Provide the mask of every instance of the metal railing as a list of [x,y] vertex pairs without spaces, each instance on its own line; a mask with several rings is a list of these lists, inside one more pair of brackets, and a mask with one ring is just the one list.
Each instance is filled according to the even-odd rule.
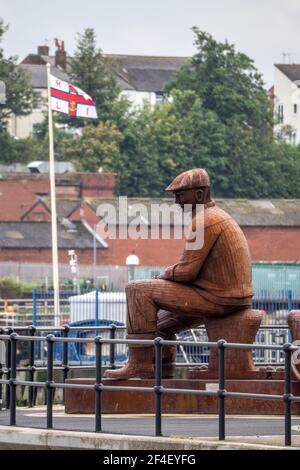
[[[125,337],[126,327],[120,324],[116,325],[108,321],[107,322],[101,321],[99,325],[89,321],[83,322],[81,326],[75,324],[72,326],[66,325],[59,327],[37,327],[33,325],[2,328],[2,332],[9,331],[10,333],[14,331],[24,334],[40,336],[46,336],[48,332],[53,332],[58,336],[88,338],[96,334],[99,330],[105,338],[112,334],[110,330],[114,330],[114,338],[120,338]],[[204,326],[200,326],[199,328],[186,331],[176,335],[177,341],[184,341],[183,345],[178,345],[176,353],[176,360],[177,366],[182,367],[191,365],[196,366],[207,365],[209,361],[209,348],[200,344],[210,341]],[[290,340],[290,334],[288,326],[274,325],[267,326],[263,325],[259,328],[254,343],[268,345],[282,345]],[[77,344],[73,342],[68,344],[68,354],[69,362],[73,365],[91,368],[95,365],[95,349],[92,344],[84,342]],[[253,359],[256,365],[261,366],[283,366],[284,358],[283,350],[255,350],[253,353]],[[27,348],[23,348],[18,356],[22,359],[31,357],[32,367],[36,364],[42,367],[45,363],[47,355],[42,341],[35,345],[30,344]],[[65,351],[66,347],[63,344],[57,343],[54,349],[54,358],[56,367],[64,363]],[[123,363],[126,359],[126,344],[120,344],[114,348],[114,360],[118,365]],[[103,351],[103,358],[104,362],[111,364],[110,350]],[[1,361],[1,347],[0,349],[0,363]]]
[[[289,342],[282,346],[270,345],[228,343],[222,339],[217,342],[204,342],[200,345],[212,348],[217,348],[219,353],[218,382],[218,390],[214,391],[172,388],[167,388],[162,385],[162,346],[167,345],[186,345],[185,341],[169,341],[158,338],[154,340],[130,340],[114,338],[115,329],[111,327],[111,336],[108,340],[98,336],[86,339],[80,338],[69,338],[65,335],[69,330],[65,327],[63,337],[56,337],[50,333],[46,337],[18,335],[16,331],[0,335],[0,341],[5,341],[10,358],[7,369],[0,368],[0,384],[8,386],[9,395],[8,400],[8,407],[10,411],[10,425],[15,427],[17,406],[16,397],[16,389],[18,385],[31,387],[42,387],[46,390],[47,398],[46,429],[53,429],[53,397],[55,389],[78,389],[95,391],[95,432],[102,432],[102,392],[128,391],[132,392],[153,393],[155,397],[155,436],[162,436],[162,395],[166,393],[207,396],[215,397],[218,401],[218,434],[219,440],[225,440],[226,435],[225,418],[225,405],[227,397],[282,401],[284,405],[284,421],[285,425],[284,444],[289,447],[292,443],[292,421],[291,406],[293,402],[300,402],[300,397],[292,395],[292,380],[291,369],[292,353],[298,349]],[[231,392],[226,390],[225,361],[225,353],[228,348],[241,349],[254,349],[263,350],[268,349],[283,350],[285,359],[284,364],[285,369],[284,390],[283,395]],[[115,368],[114,357],[114,349],[117,344],[153,345],[155,350],[155,378],[153,387],[138,387],[106,385],[102,383],[102,353],[104,345],[109,345],[111,352],[111,366]],[[84,341],[94,343],[96,352],[96,377],[94,385],[65,383],[69,371],[68,358],[68,343],[73,342],[80,343]],[[46,381],[42,382],[34,381],[31,374],[31,380],[17,380],[17,345],[18,341],[26,341],[33,345],[36,341],[43,342],[47,345],[47,374]],[[64,362],[61,368],[63,372],[63,382],[56,382],[52,379],[55,368],[53,357],[54,343],[64,343]],[[30,365],[29,372],[34,373],[33,365]],[[5,373],[7,379],[2,379]],[[195,345],[194,341],[189,344]]]
[[[94,320],[95,324],[100,325],[102,321],[126,323],[126,300],[125,291],[102,291],[98,289],[82,289],[79,295],[72,290],[64,289],[60,290],[60,318],[54,316],[54,307],[53,290],[32,289],[32,299],[0,299],[0,327],[29,326],[33,324],[37,326],[55,326],[67,323],[75,323]],[[263,319],[262,324],[268,326],[286,325],[288,312],[294,309],[300,309],[300,294],[291,290],[257,290],[253,299],[252,308],[267,312]]]

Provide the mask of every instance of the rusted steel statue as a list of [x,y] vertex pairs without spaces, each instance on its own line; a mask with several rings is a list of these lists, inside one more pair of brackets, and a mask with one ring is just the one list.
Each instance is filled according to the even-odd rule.
[[[201,249],[185,249],[178,262],[166,269],[164,273],[154,279],[130,282],[126,287],[127,305],[127,327],[128,339],[153,339],[158,336],[167,339],[175,339],[175,333],[199,326],[207,317],[214,318],[225,316],[250,307],[253,294],[251,280],[251,261],[246,239],[239,226],[230,215],[216,206],[210,195],[210,179],[205,169],[193,169],[177,176],[165,190],[175,194],[175,201],[182,207],[188,203],[192,208],[192,227],[197,221],[196,204],[204,204],[204,243]],[[123,368],[116,370],[106,370],[105,378],[127,379],[133,377],[148,378],[154,377],[153,360],[153,346],[130,345],[128,361]],[[175,348],[163,346],[163,377],[173,377],[175,369]]]

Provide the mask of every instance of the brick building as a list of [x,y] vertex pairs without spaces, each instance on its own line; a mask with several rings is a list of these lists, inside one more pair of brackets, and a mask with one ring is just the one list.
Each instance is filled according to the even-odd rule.
[[[300,262],[300,200],[269,200],[217,199],[216,203],[234,217],[242,228],[248,241],[253,261],[260,261],[271,262],[275,261],[288,262]],[[183,248],[183,240],[174,239],[172,234],[175,227],[171,227],[171,239],[113,239],[109,237],[105,240],[105,232],[97,225],[100,219],[96,214],[98,206],[103,203],[108,203],[115,207],[118,217],[118,198],[106,198],[83,197],[75,199],[58,199],[57,204],[58,216],[60,220],[65,219],[78,223],[83,221],[88,224],[90,228],[98,232],[101,240],[107,242],[107,248],[97,253],[97,264],[125,266],[126,257],[133,252],[139,257],[141,266],[165,266],[171,264],[177,260]],[[39,198],[28,211],[23,214],[21,221],[38,222],[42,220],[50,222],[50,202],[48,198]],[[144,205],[150,214],[150,204],[155,203],[163,203],[173,204],[173,199],[162,199],[128,198],[128,206],[138,203]],[[38,259],[37,253],[32,250],[31,261]],[[118,234],[120,228],[117,223],[116,230]],[[3,250],[0,257],[3,261]],[[20,251],[20,261],[22,257],[22,251]]]
[[[116,176],[112,174],[74,173],[56,174],[58,226],[59,230],[59,262],[66,275],[70,276],[68,250],[75,249],[85,277],[92,277],[92,271],[97,269],[101,274],[125,267],[127,256],[134,252],[139,258],[141,267],[163,267],[176,262],[182,250],[184,241],[174,238],[174,224],[170,229],[170,239],[162,239],[161,234],[163,226],[159,224],[159,239],[138,239],[112,237],[103,224],[98,225],[101,218],[97,216],[97,208],[102,204],[108,204],[115,209],[117,219],[113,228],[118,233],[121,229],[119,221],[119,199],[113,196]],[[23,268],[30,265],[45,267],[51,274],[51,211],[49,195],[49,174],[14,173],[2,172],[0,180],[0,275],[22,273]],[[253,261],[274,262],[300,262],[300,200],[267,200],[217,199],[216,203],[235,218],[242,228],[248,241]],[[173,204],[174,199],[127,198],[128,207],[141,203],[146,211],[146,216],[142,217],[141,224],[150,232],[150,223],[147,214],[151,213],[152,205],[164,203]]]
[[[34,262],[52,264],[52,253],[51,226],[49,222],[17,221],[19,222],[0,222],[0,258],[2,262],[7,262],[28,263]],[[75,250],[82,263],[90,266],[93,262],[93,249],[95,245],[97,250],[103,250],[107,248],[106,243],[95,233],[91,229],[84,221],[78,222],[63,221],[58,224],[58,243],[59,261],[63,264],[69,263],[69,259],[68,250],[72,249]]]
[[[0,221],[15,221],[22,220],[26,215],[28,211],[34,210],[37,218],[40,213],[40,221],[47,220],[44,216],[44,211],[37,203],[41,197],[47,197],[50,193],[50,189],[49,174],[33,173],[4,173],[0,174]],[[112,197],[115,185],[115,175],[111,173],[65,173],[63,174],[56,174],[56,191],[57,199],[66,199],[70,201],[76,200],[87,197]]]

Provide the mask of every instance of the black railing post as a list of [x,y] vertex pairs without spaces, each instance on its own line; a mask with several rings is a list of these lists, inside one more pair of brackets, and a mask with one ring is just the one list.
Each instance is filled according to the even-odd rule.
[[218,347],[219,367],[219,379],[218,402],[219,426],[219,440],[225,440],[225,398],[224,394],[225,390],[225,346],[226,342],[223,338],[217,342]]
[[[68,342],[64,342],[63,345],[63,382],[67,381],[69,369],[68,360]],[[63,334],[64,338],[68,338],[68,336],[70,329],[69,325],[65,324],[67,325],[64,325],[64,329]]]
[[13,426],[16,424],[16,386],[15,382],[17,378],[16,376],[17,364],[17,333],[10,333],[11,355],[11,369],[9,382],[10,394],[10,425]]
[[[109,368],[111,369],[115,369],[115,345],[116,344],[112,343],[110,345],[110,363]],[[113,324],[111,325],[110,326],[110,339],[115,339],[116,327],[117,326]]]
[[[29,354],[29,361],[28,376],[28,380],[32,382],[34,381],[34,375],[35,369],[34,364],[35,346],[35,342],[30,340],[29,345],[30,349]],[[28,393],[28,407],[30,408],[34,406],[34,387],[29,386]],[[36,331],[36,327],[32,324],[29,328],[29,332],[30,336],[34,336]]]
[[53,397],[54,391],[53,386],[53,343],[54,335],[49,334],[46,338],[47,344],[47,379],[46,383],[47,397],[47,429],[52,429],[53,425]]
[[292,423],[291,418],[291,404],[292,404],[291,400],[292,396],[291,391],[291,366],[292,346],[290,343],[286,343],[283,347],[285,355],[285,374],[284,397],[283,395],[284,402],[285,424],[285,445],[290,447],[291,443],[291,427]]
[[102,395],[101,397],[102,389],[102,382],[101,384],[102,376],[102,338],[98,336],[94,339],[95,344],[96,366],[96,382],[94,387],[95,391],[95,432],[102,432]]
[[[6,345],[6,351],[5,358],[6,366],[5,364],[6,372],[6,379],[10,381],[11,373],[11,342],[7,340]],[[6,386],[5,401],[5,408],[8,409],[10,408],[10,390],[9,385]],[[6,332],[7,335],[11,334],[13,330],[9,328]]]
[[161,403],[162,387],[161,383],[162,379],[162,338],[159,337],[154,340],[155,352],[155,384],[154,388],[155,396],[155,436],[162,436],[162,427],[161,418],[162,410]]

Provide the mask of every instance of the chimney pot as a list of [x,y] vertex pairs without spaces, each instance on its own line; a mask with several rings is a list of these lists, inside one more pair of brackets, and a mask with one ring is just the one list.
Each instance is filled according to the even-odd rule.
[[38,46],[38,55],[47,56],[49,56],[49,46]]

